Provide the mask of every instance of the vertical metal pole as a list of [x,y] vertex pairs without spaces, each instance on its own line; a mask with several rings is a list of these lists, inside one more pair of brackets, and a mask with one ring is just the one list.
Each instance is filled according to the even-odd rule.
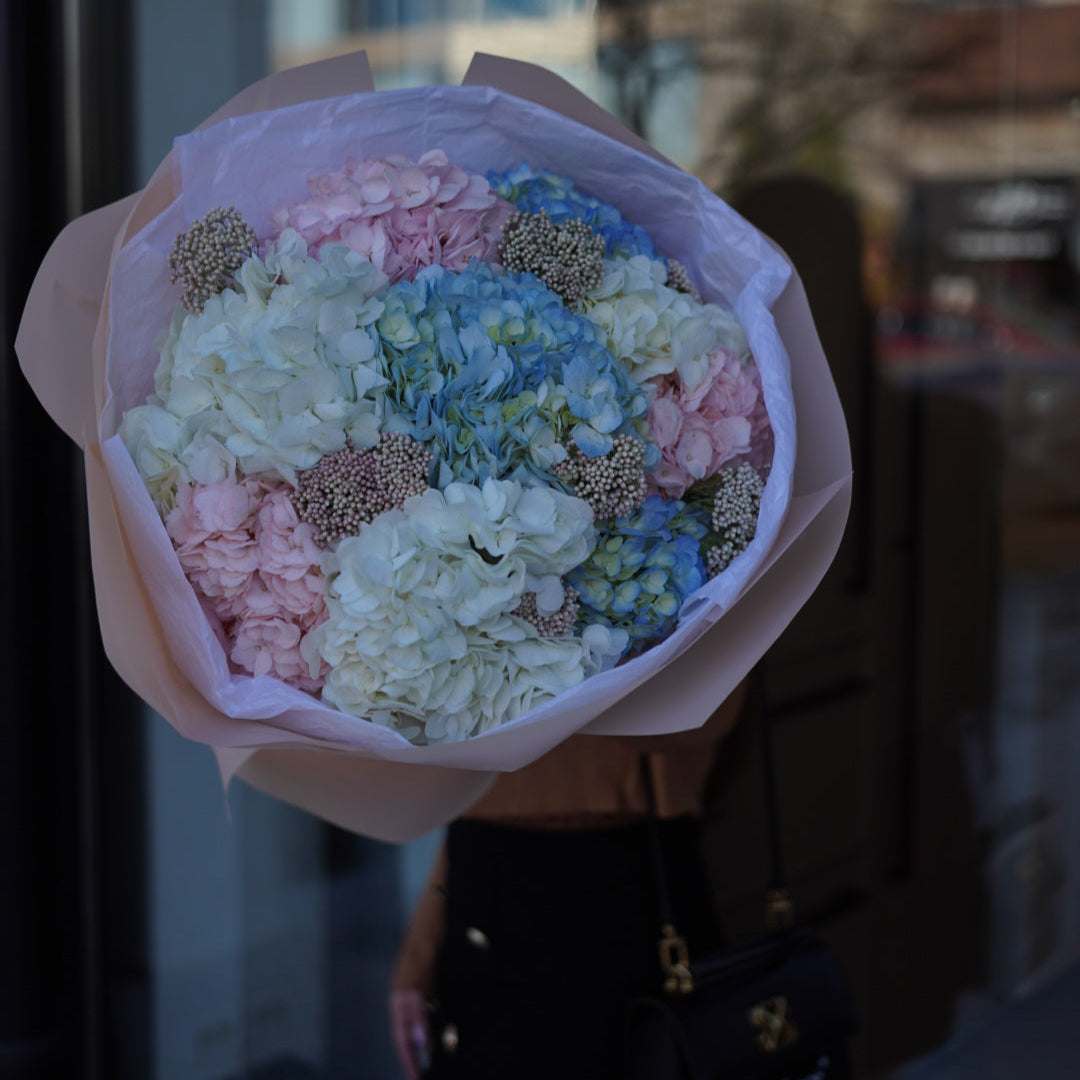
[[[102,758],[99,716],[124,708],[109,689],[92,614],[81,460],[78,451],[44,414],[19,372],[11,343],[36,269],[55,235],[71,215],[124,193],[128,184],[116,175],[130,169],[129,128],[123,110],[109,109],[109,94],[125,99],[130,52],[124,31],[127,4],[102,0],[37,0],[5,5],[0,28],[0,170],[0,487],[0,605],[4,636],[0,642],[0,1075],[7,1080],[98,1080],[103,1075],[100,826],[98,768]],[[87,119],[120,134],[88,155],[82,137]]]
[[70,512],[73,456],[70,444],[47,420],[18,373],[11,342],[36,265],[66,217],[62,0],[7,5],[0,26],[2,214],[0,326],[4,350],[0,376],[0,606],[3,620],[0,670],[0,913],[0,1075],[16,1079],[76,1074],[82,999],[77,852],[75,821],[77,757],[73,718],[77,689],[78,632],[71,618],[71,603],[78,586],[72,575]]

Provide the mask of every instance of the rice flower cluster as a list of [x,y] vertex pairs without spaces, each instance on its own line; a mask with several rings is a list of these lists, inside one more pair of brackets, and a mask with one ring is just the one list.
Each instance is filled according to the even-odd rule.
[[524,164],[505,173],[473,174],[435,149],[420,158],[349,159],[338,171],[306,177],[307,196],[273,211],[268,235],[256,236],[231,208],[213,210],[177,239],[177,309],[162,334],[153,394],[123,415],[120,432],[236,678],[276,678],[358,719],[388,726],[418,744],[459,740],[491,730],[660,641],[674,630],[685,602],[752,541],[773,446],[759,373],[735,314],[703,299],[685,266],[599,194],[580,191],[571,178]]
[[747,461],[735,467],[722,470],[717,476],[717,487],[712,500],[711,527],[714,538],[706,553],[706,562],[709,576],[714,577],[723,571],[740,552],[745,550],[754,536],[765,483],[764,477]]
[[602,275],[605,246],[602,238],[579,218],[556,226],[544,209],[537,214],[518,213],[508,222],[498,249],[499,258],[506,269],[521,273],[527,272],[536,275],[570,307],[576,306],[586,291],[598,284]]
[[258,246],[257,236],[233,207],[217,207],[193,225],[191,229],[177,236],[170,253],[171,284],[182,284],[184,291],[180,301],[186,309],[193,312],[201,311],[205,301],[228,285],[233,274]]
[[315,539],[321,546],[329,546],[345,536],[357,534],[361,527],[390,509],[400,509],[406,499],[426,490],[432,454],[422,445],[406,435],[383,432],[377,445],[369,450],[359,451],[348,449],[325,455],[315,467],[300,474],[293,502],[301,519],[315,527]]

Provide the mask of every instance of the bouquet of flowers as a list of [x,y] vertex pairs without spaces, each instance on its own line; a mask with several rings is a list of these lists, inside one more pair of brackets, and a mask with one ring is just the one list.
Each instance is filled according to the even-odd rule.
[[[445,820],[482,791],[487,769],[518,768],[577,730],[649,732],[699,725],[769,643],[758,633],[661,716],[626,706],[690,659],[744,604],[752,586],[843,490],[847,476],[831,477],[792,524],[796,401],[788,355],[772,312],[791,270],[765,240],[686,174],[534,103],[486,87],[337,95],[235,115],[178,140],[170,163],[136,202],[113,247],[94,348],[94,418],[81,432],[87,455],[96,577],[127,588],[135,630],[100,612],[109,655],[132,684],[184,732],[217,747],[223,768],[362,831],[398,838]],[[123,550],[102,553],[102,513]],[[411,764],[438,766],[418,786]],[[323,64],[327,91],[344,69]],[[410,810],[387,809],[407,787]]]

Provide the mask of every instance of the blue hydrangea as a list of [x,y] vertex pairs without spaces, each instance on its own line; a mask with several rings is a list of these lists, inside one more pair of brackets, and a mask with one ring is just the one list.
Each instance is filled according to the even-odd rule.
[[598,541],[590,557],[566,577],[579,594],[579,624],[595,623],[627,631],[633,646],[666,636],[674,629],[683,601],[707,579],[700,544],[708,534],[707,515],[702,509],[677,500],[666,500],[656,494],[648,496],[640,508],[630,515],[606,523],[600,528]]
[[524,163],[505,173],[489,172],[486,177],[499,196],[512,203],[520,212],[537,213],[544,209],[556,226],[579,217],[604,238],[608,257],[619,255],[627,257],[640,254],[654,256],[656,252],[652,241],[643,228],[626,222],[615,207],[578,190],[568,178],[546,170],[534,170]]
[[609,453],[615,434],[635,434],[645,424],[646,398],[622,365],[597,339],[590,321],[567,310],[558,297],[533,276],[498,274],[489,264],[475,262],[459,274],[434,265],[389,288],[383,313],[376,321],[383,375],[387,380],[385,429],[408,433],[433,452],[433,481],[441,488],[452,480],[481,483],[488,478],[559,484],[550,470],[566,456],[565,444],[572,440],[587,457]]

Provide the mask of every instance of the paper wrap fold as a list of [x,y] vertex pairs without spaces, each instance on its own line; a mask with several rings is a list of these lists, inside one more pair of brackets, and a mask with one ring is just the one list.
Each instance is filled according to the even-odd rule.
[[[73,221],[53,243],[33,286],[15,344],[30,384],[58,424],[85,450],[93,572],[105,652],[126,682],[185,736],[214,746],[222,771],[350,829],[390,841],[412,838],[454,817],[483,794],[497,770],[520,768],[576,732],[631,735],[664,733],[700,726],[760,658],[816,587],[838,548],[850,500],[850,455],[842,412],[798,277],[761,235],[564,81],[534,66],[478,54],[465,78],[466,89],[432,88],[374,96],[365,56],[358,54],[283,72],[251,86],[173,148],[144,191]],[[678,253],[707,293],[738,311],[758,359],[777,444],[755,543],[725,573],[690,599],[676,633],[651,651],[484,735],[454,744],[416,748],[393,731],[349,717],[278,681],[230,675],[223,651],[206,623],[133,463],[115,433],[122,411],[146,399],[156,361],[147,327],[166,327],[174,301],[161,285],[164,255],[177,232],[219,202],[234,203],[260,229],[266,208],[302,196],[305,175],[339,166],[344,157],[421,152],[439,146],[473,172],[521,162],[572,173],[583,188],[618,158],[621,192],[600,188],[667,251]],[[295,150],[295,139],[306,139],[304,170],[274,168]],[[282,188],[244,206],[244,193],[277,177]],[[367,134],[361,150],[342,135],[359,124]],[[251,169],[251,183],[236,188],[236,169]],[[130,323],[115,312],[145,311],[145,318]],[[649,199],[654,184],[671,193],[666,200]],[[695,201],[709,200],[708,229]]]

